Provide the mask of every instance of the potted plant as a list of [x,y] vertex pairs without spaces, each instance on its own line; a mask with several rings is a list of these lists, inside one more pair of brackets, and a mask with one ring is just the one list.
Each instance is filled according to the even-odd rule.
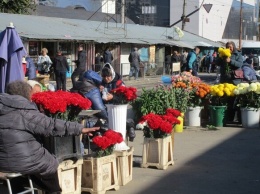
[[135,112],[135,121],[138,122],[142,116],[151,113],[160,114],[164,114],[166,109],[175,107],[175,92],[172,88],[172,87],[161,85],[159,85],[156,87],[148,90],[144,88],[143,88],[140,96],[135,100],[131,103],[132,107]]
[[171,108],[166,110],[166,112],[164,115],[160,115],[152,113],[143,116],[138,124],[136,128],[142,129],[144,133],[143,156],[142,167],[154,166],[160,169],[167,169],[168,165],[173,164],[173,160],[172,155],[173,151],[172,140],[171,136],[173,127],[175,124],[179,124],[181,122],[176,118],[181,115],[180,111]]
[[105,193],[106,190],[114,189],[117,190],[119,189],[118,176],[116,162],[116,156],[113,152],[116,144],[122,142],[123,140],[122,134],[110,129],[105,132],[96,136],[92,140],[94,145],[93,152],[90,156],[85,156],[83,161],[82,174],[82,191],[98,193]]
[[217,127],[222,127],[225,123],[225,119],[224,119],[226,115],[225,114],[229,101],[234,97],[234,93],[233,92],[236,87],[235,85],[228,83],[224,83],[222,84],[218,84],[211,86],[210,90],[210,94],[208,96],[209,102],[210,116],[210,120],[211,124]]
[[[55,92],[49,91],[41,92],[33,94],[32,101],[36,103],[40,111],[48,116],[65,120],[74,121],[78,121],[78,116],[81,111],[89,109],[91,106],[91,101],[77,93],[73,93],[59,90]],[[63,137],[43,137],[43,146],[49,151],[57,157],[60,162],[65,159],[72,158],[81,158],[82,156],[80,148],[80,136],[68,136],[67,137],[65,133]]]
[[234,91],[235,97],[236,95],[237,105],[240,107],[242,120],[242,126],[246,128],[255,128],[259,127],[259,123],[260,105],[260,83],[256,82],[256,83],[239,83]]
[[[137,89],[133,87],[129,87],[121,86],[117,88],[110,91],[111,94],[113,94],[113,100],[111,104],[106,104],[107,109],[108,113],[108,118],[109,128],[121,133],[123,137],[124,141],[126,136],[126,128],[127,110],[128,104],[135,100],[137,97]],[[116,144],[115,149],[116,150],[128,150],[130,149],[123,140],[120,144]]]
[[185,125],[188,126],[201,126],[201,111],[204,107],[205,103],[206,105],[207,100],[206,98],[210,91],[210,85],[207,84],[203,82],[198,82],[196,83],[191,83],[189,87],[190,88],[189,97],[187,105],[187,110],[185,113]]
[[182,122],[178,125],[175,125],[175,132],[182,132],[183,130],[183,118],[185,114],[185,118],[184,120],[187,126],[191,124],[187,124],[187,121],[189,121],[189,116],[188,118],[189,113],[187,113],[187,109],[189,111],[194,109],[195,108],[190,108],[191,103],[194,101],[194,103],[198,103],[198,102],[193,94],[195,92],[195,88],[194,90],[191,85],[194,84],[201,83],[201,82],[200,78],[191,75],[190,72],[184,72],[179,75],[173,76],[172,77],[172,84],[175,89],[176,103],[176,104],[175,108],[181,111],[183,115],[179,118]]

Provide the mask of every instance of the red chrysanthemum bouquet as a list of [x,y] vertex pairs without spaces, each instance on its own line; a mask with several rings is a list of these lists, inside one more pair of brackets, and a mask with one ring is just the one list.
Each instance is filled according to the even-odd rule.
[[41,92],[33,94],[32,99],[32,101],[36,103],[40,110],[41,111],[43,112],[48,116],[65,120],[73,121],[77,121],[78,117],[78,113],[79,114],[81,110],[86,110],[90,108],[92,104],[90,100],[84,97],[77,93],[73,93],[59,90],[59,91],[54,92],[50,91]]
[[152,113],[142,116],[139,122],[136,127],[138,129],[142,129],[144,133],[144,137],[149,138],[162,138],[167,136],[170,135],[175,124],[180,124],[180,121],[176,118],[181,115],[181,112],[175,109],[170,108],[168,109],[167,109],[165,114],[164,115],[160,115]]
[[112,153],[114,149],[114,145],[118,143],[121,143],[123,140],[122,134],[113,130],[109,129],[103,135],[95,136],[92,140],[94,144],[97,148],[95,149],[94,147],[95,157],[101,157],[106,156],[112,154]]
[[113,94],[113,104],[117,105],[126,104],[130,102],[131,102],[137,98],[137,89],[133,87],[129,87],[121,86],[117,88],[110,91],[111,94]]

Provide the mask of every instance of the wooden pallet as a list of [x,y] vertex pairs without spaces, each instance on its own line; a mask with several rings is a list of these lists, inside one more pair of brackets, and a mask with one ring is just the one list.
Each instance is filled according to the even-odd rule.
[[119,188],[118,180],[118,176],[116,164],[116,154],[112,154],[107,156],[99,158],[95,158],[91,157],[87,158],[84,158],[83,162],[82,175],[82,191],[90,192],[92,194],[104,194],[106,191],[111,189],[118,190]]
[[150,166],[153,166],[158,168],[159,169],[167,169],[169,165],[173,165],[174,164],[173,157],[173,153],[172,138],[173,137],[170,136],[163,138],[144,138],[143,151],[142,162],[141,167],[146,168]]
[[119,184],[120,186],[124,186],[125,185],[132,180],[133,168],[133,153],[134,149],[132,145],[129,150],[125,151],[116,151],[114,152],[117,158],[116,157],[117,163],[117,168]]

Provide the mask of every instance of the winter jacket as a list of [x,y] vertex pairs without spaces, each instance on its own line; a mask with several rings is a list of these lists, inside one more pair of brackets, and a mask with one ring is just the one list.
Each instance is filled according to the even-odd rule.
[[111,52],[108,50],[106,50],[103,55],[104,64],[109,63],[110,65],[113,60],[113,57]]
[[[216,63],[219,67],[220,65],[220,75],[221,73],[220,82],[222,83],[226,83],[224,82],[230,83],[237,84],[242,80],[233,78],[232,73],[233,70],[236,70],[241,69],[241,68],[243,64],[243,58],[241,54],[242,53],[236,50],[231,54],[230,60],[231,58],[231,62],[230,63],[226,63],[222,58],[218,58],[216,61]],[[227,67],[230,69],[228,73]]]
[[36,136],[42,135],[47,136],[80,135],[83,126],[75,122],[65,121],[51,118],[39,112],[35,104],[30,102],[22,96],[14,95],[10,95],[2,93],[0,96],[0,171],[5,172],[19,172],[23,174],[34,174],[47,175],[52,174],[57,171],[58,163],[57,159],[51,154],[36,140]]
[[86,51],[82,50],[83,51],[79,51],[78,54],[78,58],[75,62],[77,67],[78,68],[82,70],[85,70],[86,66]]
[[69,67],[66,57],[62,56],[63,55],[60,55],[56,56],[53,62],[54,71],[55,73],[62,72],[67,72],[69,71]]
[[43,73],[48,73],[49,71],[49,69],[52,64],[52,62],[49,56],[48,55],[42,56],[43,55],[39,56],[37,64],[37,70]]
[[139,51],[134,51],[132,52],[131,52],[128,59],[130,63],[131,67],[135,67],[139,68],[139,66],[141,59],[140,61],[140,56],[138,52]]
[[193,69],[197,68],[195,67],[196,65],[197,55],[194,50],[190,52],[189,53],[187,57],[187,70]]
[[242,67],[243,72],[244,76],[244,79],[248,81],[256,81],[257,79],[256,73],[254,69],[250,66],[251,65],[245,62],[244,63]]

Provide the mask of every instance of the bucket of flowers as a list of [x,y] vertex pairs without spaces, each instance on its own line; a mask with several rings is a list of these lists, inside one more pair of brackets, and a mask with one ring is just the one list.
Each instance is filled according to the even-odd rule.
[[54,92],[50,91],[41,92],[33,94],[32,99],[33,103],[34,101],[38,107],[42,112],[48,116],[65,120],[73,121],[77,121],[79,113],[83,110],[86,110],[90,108],[92,104],[90,100],[84,97],[77,93],[73,93],[59,90],[59,91]]
[[211,124],[217,127],[223,127],[223,126],[225,123],[225,114],[227,109],[227,105],[230,104],[233,106],[234,97],[234,93],[233,92],[236,87],[235,85],[228,83],[222,83],[224,84],[219,84],[211,86],[210,90],[210,94],[208,96],[209,101],[210,105],[209,107],[210,111],[210,120]]
[[97,136],[93,137],[92,141],[95,146],[92,150],[93,150],[94,154],[92,155],[95,157],[100,157],[107,156],[113,153],[115,145],[115,144],[120,143],[124,140],[123,139],[122,134],[113,130],[109,129],[102,134],[104,135],[98,134]]
[[207,96],[210,92],[210,85],[207,84],[201,81],[198,82],[192,83],[191,83],[189,87],[190,91],[189,92],[189,98],[187,104],[187,110],[185,113],[185,125],[188,126],[201,126],[202,115],[202,111],[207,105],[208,104]]
[[179,124],[181,122],[176,118],[181,115],[180,111],[170,108],[166,110],[166,114],[162,115],[154,114],[155,113],[150,113],[146,115],[142,116],[139,122],[136,127],[138,129],[142,129],[144,134],[144,137],[147,138],[164,138],[170,135],[175,124]]
[[[173,164],[173,159],[172,155],[173,151],[173,140],[171,135],[173,128],[175,124],[179,124],[181,122],[177,118],[181,114],[179,110],[169,108],[164,115],[160,115],[152,113],[143,116],[140,120],[136,127],[143,130],[144,137],[143,150],[142,167],[154,166],[160,169],[167,169],[168,165]],[[155,158],[160,159],[161,160],[155,160]]]
[[101,134],[101,133],[96,136],[92,139],[94,147],[92,148],[93,152],[91,155],[86,155],[83,157],[82,174],[82,191],[99,193],[100,192],[105,193],[106,190],[114,189],[117,190],[119,189],[118,173],[117,172],[118,168],[117,165],[116,154],[113,152],[116,144],[121,143],[123,140],[122,134],[116,131],[109,129]]
[[[41,92],[33,94],[32,101],[36,103],[40,111],[50,117],[56,118],[69,121],[77,121],[79,120],[78,116],[81,111],[89,109],[91,106],[91,101],[77,93],[73,93],[59,90],[55,92],[49,91]],[[64,159],[71,158],[78,158],[82,157],[81,153],[80,144],[80,136],[69,136],[65,135],[61,137],[46,137],[42,138],[43,145],[46,149],[57,157],[59,161],[63,161]]]
[[[108,118],[109,128],[121,133],[125,141],[126,133],[126,128],[127,110],[128,104],[133,101],[137,98],[137,93],[136,95],[137,89],[134,87],[129,87],[121,86],[119,87],[114,89],[109,92],[113,95],[112,103],[106,104],[108,114]],[[116,145],[115,149],[119,151],[125,150],[129,150],[130,148],[126,145],[124,141],[121,142],[121,143],[116,144]]]
[[259,127],[259,123],[260,105],[260,83],[256,82],[256,83],[239,83],[234,91],[235,97],[236,95],[237,104],[240,108],[241,112],[242,124],[243,127],[248,128],[255,128]]

